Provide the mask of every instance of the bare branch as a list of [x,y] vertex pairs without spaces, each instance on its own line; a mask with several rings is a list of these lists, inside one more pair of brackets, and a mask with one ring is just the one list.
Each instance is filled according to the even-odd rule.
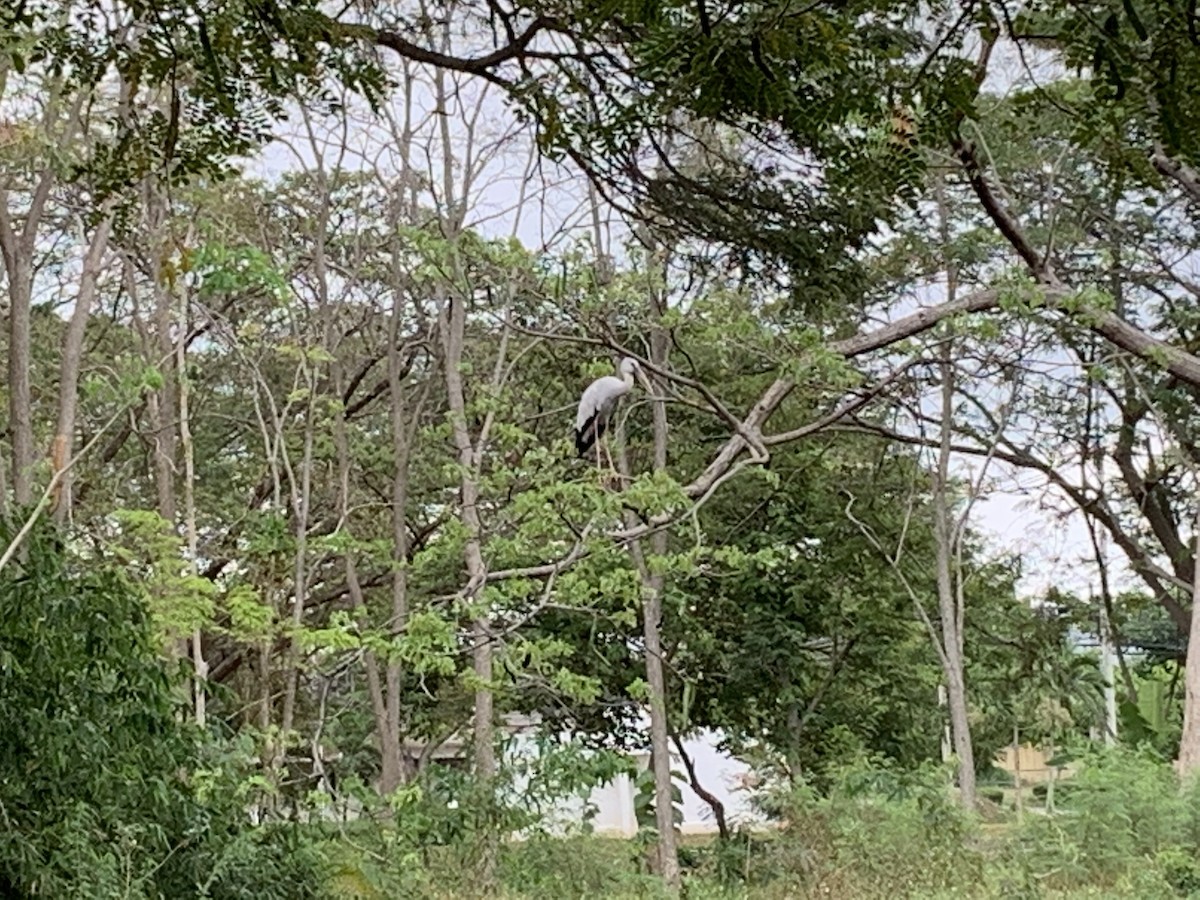
[[54,472],[35,507],[21,527],[0,556],[0,571],[9,563],[32,530],[43,513],[47,509],[61,482],[78,462],[91,451],[99,441],[115,423],[124,417],[127,411],[134,404],[130,403],[123,404],[116,412],[80,451],[71,458],[65,465]]
[[[1154,562],[1149,551],[1122,527],[1114,514],[1103,501],[1103,497],[1090,497],[1083,488],[1069,482],[1059,468],[1011,446],[1006,450],[955,443],[951,445],[952,452],[975,456],[989,456],[1020,468],[1037,471],[1071,500],[1079,510],[1101,522],[1128,558],[1132,567],[1153,591],[1178,627],[1186,632],[1190,616],[1167,589],[1168,585],[1178,590],[1191,592],[1191,585]],[[856,419],[853,425],[833,427],[863,434],[870,434],[887,439],[919,446],[937,446],[934,439],[908,434]]]

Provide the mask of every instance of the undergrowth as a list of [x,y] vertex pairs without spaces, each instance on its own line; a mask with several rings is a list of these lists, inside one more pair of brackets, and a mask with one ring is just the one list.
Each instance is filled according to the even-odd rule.
[[[1054,816],[1030,809],[1020,824],[1008,809],[986,825],[963,815],[946,789],[945,771],[934,768],[909,773],[877,763],[848,766],[823,796],[803,787],[767,800],[779,828],[737,832],[728,839],[687,840],[682,847],[683,896],[692,900],[782,900],[786,898],[881,898],[1036,900],[1200,898],[1200,789],[1180,787],[1171,766],[1148,753],[1119,749],[1090,754],[1063,787]],[[666,896],[634,841],[583,835],[565,838],[534,833],[528,840],[504,844],[499,861],[500,897],[533,900],[581,898],[657,898]],[[357,869],[346,854],[347,843],[334,840],[325,846],[333,858],[340,854],[343,869],[330,887],[337,898],[392,897],[463,898],[481,896],[470,862],[469,840],[408,856],[405,864],[388,867],[379,861]]]

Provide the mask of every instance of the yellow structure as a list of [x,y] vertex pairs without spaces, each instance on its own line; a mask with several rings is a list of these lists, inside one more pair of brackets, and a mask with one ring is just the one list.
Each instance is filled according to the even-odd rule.
[[1056,770],[1047,764],[1048,758],[1046,752],[1040,748],[1029,744],[1023,744],[1016,748],[1010,745],[998,754],[995,760],[995,766],[1013,775],[1015,781],[1018,775],[1022,784],[1033,784],[1044,783],[1053,777],[1060,778],[1070,775],[1074,766],[1062,766]]

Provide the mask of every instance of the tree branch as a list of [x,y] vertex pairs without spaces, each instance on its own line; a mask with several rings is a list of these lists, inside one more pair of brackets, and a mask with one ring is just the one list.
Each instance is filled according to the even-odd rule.
[[1013,216],[995,194],[984,175],[973,145],[959,138],[954,141],[954,150],[962,164],[970,184],[990,218],[1040,282],[1057,285],[1057,279],[1047,261],[1035,249]]
[[1200,175],[1194,170],[1185,164],[1169,157],[1162,148],[1158,147],[1150,156],[1150,161],[1156,171],[1175,182],[1193,202],[1200,203]]
[[[1098,498],[1090,497],[1078,486],[1069,483],[1057,468],[1023,451],[986,448],[957,443],[951,445],[952,452],[976,456],[988,455],[1017,467],[1038,472],[1068,497],[1080,511],[1092,516],[1104,526],[1129,560],[1132,567],[1154,593],[1180,630],[1186,634],[1190,620],[1189,614],[1167,590],[1167,584],[1178,590],[1190,592],[1190,585],[1152,561],[1149,551],[1123,529],[1113,513]],[[843,426],[844,430],[867,434],[917,446],[937,446],[934,439],[903,433],[872,423],[856,420],[852,426]]]
[[[724,481],[746,465],[764,463],[766,459],[738,460],[753,445],[746,439],[749,435],[762,446],[802,438],[834,423],[860,405],[852,401],[815,423],[767,438],[761,430],[796,386],[791,378],[778,378],[767,388],[706,468],[682,489],[694,506],[683,514],[663,513],[631,528],[609,533],[617,541],[635,540],[666,527],[696,511]],[[1063,313],[1113,344],[1153,364],[1159,365],[1186,383],[1200,387],[1200,358],[1140,330],[1112,313],[1066,303],[1072,292],[1058,281],[1041,286],[1045,307]],[[954,301],[923,309],[879,328],[826,344],[826,351],[850,359],[893,345],[922,333],[951,316],[992,311],[1001,305],[1000,289],[984,289]],[[523,577],[542,577],[557,573],[588,554],[579,543],[564,558],[555,563],[489,574],[489,579]],[[1140,571],[1175,582],[1175,577],[1150,564],[1148,554],[1139,548],[1139,553],[1131,556]],[[1187,613],[1160,589],[1163,601],[1178,623],[1180,615],[1186,623]],[[998,459],[1013,462],[1008,454],[996,453]]]
[[476,57],[459,57],[446,54],[414,43],[397,31],[385,29],[377,29],[367,25],[329,21],[329,29],[332,34],[346,38],[362,40],[393,51],[405,59],[430,65],[440,69],[454,71],[483,76],[496,80],[492,70],[508,61],[520,59],[528,53],[530,44],[539,33],[560,28],[554,20],[546,16],[537,16],[515,39],[489,53]]

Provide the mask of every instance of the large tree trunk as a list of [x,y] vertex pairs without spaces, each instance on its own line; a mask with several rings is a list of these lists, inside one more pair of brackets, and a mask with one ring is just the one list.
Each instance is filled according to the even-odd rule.
[[33,503],[33,467],[37,459],[34,441],[30,371],[32,360],[31,308],[34,272],[33,263],[39,224],[53,183],[53,175],[47,171],[38,179],[22,229],[16,232],[10,213],[8,191],[0,189],[0,257],[3,261],[8,284],[9,304],[9,336],[7,378],[10,450],[13,499],[18,506],[27,506]]

